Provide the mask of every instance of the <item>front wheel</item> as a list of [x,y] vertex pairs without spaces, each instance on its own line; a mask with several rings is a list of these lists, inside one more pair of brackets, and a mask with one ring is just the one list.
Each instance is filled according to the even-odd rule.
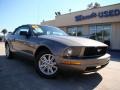
[[38,56],[36,62],[35,66],[36,64],[36,68],[37,72],[41,75],[39,76],[42,76],[46,78],[52,78],[56,76],[58,71],[58,67],[56,63],[55,56],[49,52],[45,51],[43,52],[41,52]]

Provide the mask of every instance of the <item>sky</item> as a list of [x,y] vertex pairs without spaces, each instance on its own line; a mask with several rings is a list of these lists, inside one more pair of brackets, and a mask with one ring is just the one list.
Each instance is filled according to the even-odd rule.
[[61,13],[62,14],[69,13],[69,9],[71,9],[71,13],[72,12],[78,11],[86,9],[88,4],[96,2],[100,3],[101,6],[105,6],[115,4],[120,3],[120,0],[0,0],[0,9],[1,13],[0,14],[0,33],[3,28],[7,29],[9,31],[14,31],[15,28],[21,25],[26,24],[40,24],[43,20],[48,21],[46,20],[51,20],[55,18],[55,12],[60,11]]

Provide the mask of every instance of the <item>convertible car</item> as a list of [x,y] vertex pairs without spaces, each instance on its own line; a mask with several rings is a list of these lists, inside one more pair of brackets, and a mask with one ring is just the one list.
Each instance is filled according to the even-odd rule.
[[16,28],[14,32],[6,36],[5,46],[6,56],[8,58],[12,58],[15,53],[15,52],[19,52],[25,54],[31,55],[34,59],[36,71],[42,76],[48,78],[55,77],[57,74],[60,68],[61,67],[65,67],[74,69],[78,69],[82,72],[84,73],[89,72],[95,72],[100,69],[104,67],[108,64],[110,59],[110,55],[108,54],[107,53],[107,47],[109,47],[105,44],[91,39],[80,37],[71,36],[67,35],[64,31],[56,27],[51,26],[47,26],[33,25],[29,24],[27,25],[23,25]]

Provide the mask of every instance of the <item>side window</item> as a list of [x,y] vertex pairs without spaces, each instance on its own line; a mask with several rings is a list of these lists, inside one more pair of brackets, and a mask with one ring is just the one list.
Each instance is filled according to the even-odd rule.
[[14,33],[14,35],[18,35],[19,33],[19,29],[16,29]]
[[20,35],[20,32],[23,31],[27,31],[25,32],[29,33],[29,28],[25,27],[21,27],[17,29],[16,30],[14,34],[16,35]]
[[18,32],[19,36],[21,31],[27,31],[25,32],[29,33],[29,29],[27,28],[20,28],[19,33]]

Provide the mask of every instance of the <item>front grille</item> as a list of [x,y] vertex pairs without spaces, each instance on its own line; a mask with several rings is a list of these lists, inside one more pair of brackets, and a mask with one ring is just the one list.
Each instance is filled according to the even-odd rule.
[[86,47],[84,53],[84,57],[88,57],[101,56],[105,54],[107,50],[107,47]]

